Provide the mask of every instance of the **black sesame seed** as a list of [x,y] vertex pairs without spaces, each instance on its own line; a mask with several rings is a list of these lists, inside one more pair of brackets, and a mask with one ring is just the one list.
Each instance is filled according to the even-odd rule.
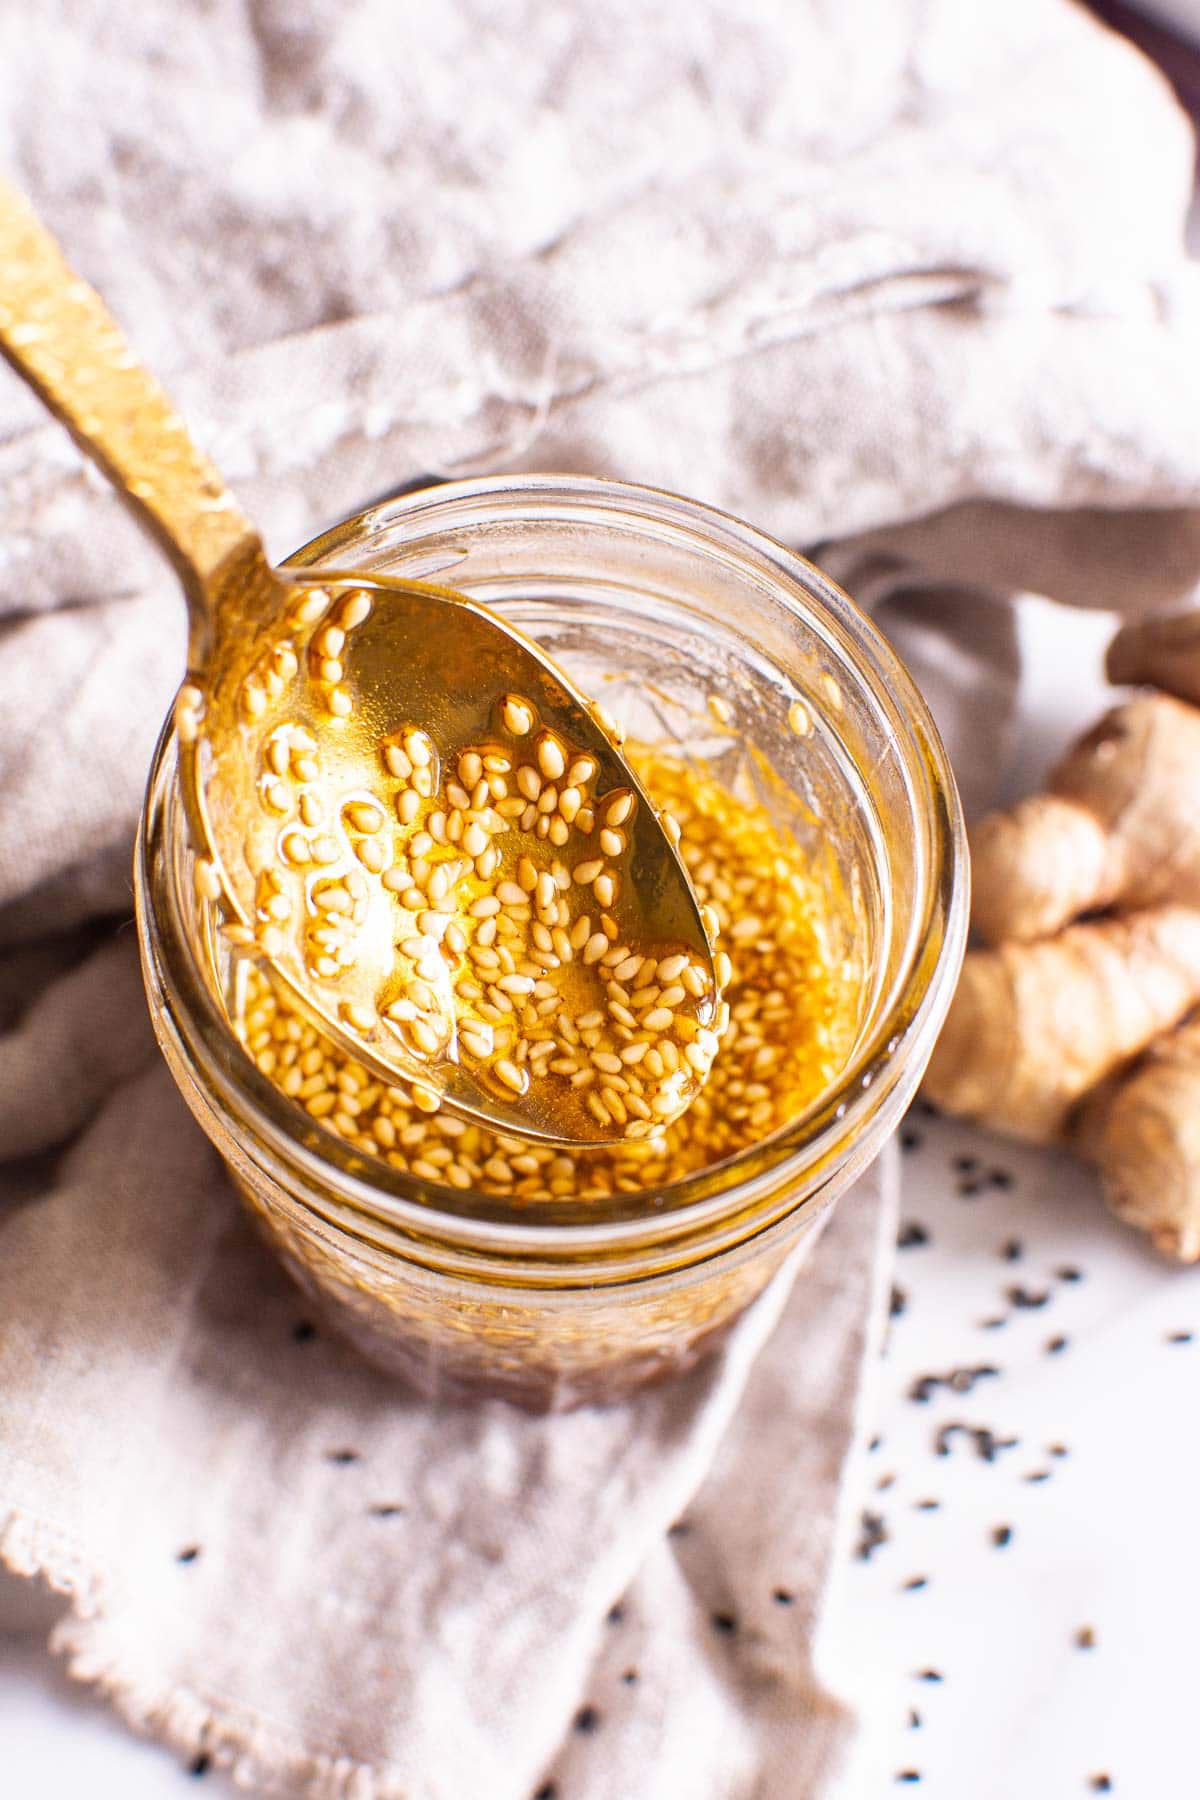
[[909,1399],[918,1403],[927,1403],[939,1387],[946,1387],[958,1394],[969,1393],[979,1381],[997,1377],[1000,1372],[994,1365],[976,1365],[954,1369],[942,1375],[932,1373],[918,1377],[909,1390]]
[[922,1498],[914,1503],[917,1510],[931,1511],[940,1509],[941,1502],[938,1499],[932,1498]]
[[630,1667],[623,1672],[621,1678],[622,1682],[627,1685],[634,1685],[638,1679],[638,1672],[636,1668]]
[[1068,1347],[1069,1339],[1065,1336],[1059,1335],[1048,1340],[1045,1346],[1046,1352],[1050,1354],[1059,1354]]
[[878,1450],[884,1441],[882,1435],[876,1434],[870,1441],[868,1445],[868,1452],[872,1453]]
[[1061,1458],[1066,1457],[1069,1453],[1067,1445],[1055,1442],[1049,1445],[1048,1450],[1049,1454],[1057,1458]]
[[975,1198],[983,1191],[984,1183],[981,1178],[973,1177],[959,1183],[956,1190],[959,1197],[966,1198]]
[[963,1367],[955,1369],[945,1378],[948,1386],[956,1393],[960,1394],[970,1392],[979,1381],[997,1377],[1000,1372],[994,1365],[977,1365],[972,1367]]
[[1090,1785],[1092,1790],[1096,1792],[1112,1792],[1113,1784],[1109,1775],[1105,1773],[1099,1773],[1091,1777]]
[[971,1426],[961,1422],[951,1421],[942,1426],[935,1436],[935,1453],[940,1456],[950,1456],[954,1438],[960,1434],[969,1438],[977,1454],[986,1462],[993,1462],[1000,1450],[1015,1447],[1019,1442],[1018,1437],[998,1438],[990,1428]]
[[666,1535],[673,1538],[677,1538],[685,1536],[690,1532],[691,1528],[690,1522],[682,1519],[676,1521],[668,1527]]
[[902,1584],[902,1591],[909,1592],[919,1591],[928,1585],[928,1576],[921,1575],[912,1577]]
[[994,1169],[989,1172],[988,1177],[989,1184],[995,1188],[1002,1190],[1010,1190],[1014,1185],[1014,1177],[1011,1172],[1003,1169]]
[[869,1511],[864,1511],[861,1516],[861,1534],[856,1553],[859,1560],[868,1561],[876,1550],[887,1541],[889,1535],[882,1515]]
[[211,1758],[207,1752],[200,1752],[188,1766],[188,1775],[197,1778],[203,1777],[209,1770],[211,1766]]
[[401,1503],[382,1503],[373,1506],[369,1509],[370,1515],[377,1518],[384,1519],[402,1515],[406,1509]]
[[893,1283],[891,1289],[889,1307],[889,1318],[895,1318],[902,1316],[906,1310],[908,1302],[906,1291]]
[[358,1461],[358,1453],[351,1449],[342,1449],[327,1453],[327,1460],[336,1465],[348,1465]]
[[310,1321],[300,1321],[293,1327],[292,1334],[293,1341],[297,1343],[309,1342],[316,1338],[318,1334],[315,1326]]
[[1006,1241],[1003,1247],[1002,1252],[1004,1259],[1009,1262],[1014,1262],[1020,1260],[1023,1254],[1023,1243],[1018,1239],[1013,1238]]
[[920,1713],[914,1708],[910,1708],[908,1714],[908,1729],[921,1729],[922,1721]]
[[182,1564],[189,1564],[195,1561],[201,1554],[201,1548],[196,1545],[189,1545],[177,1553],[176,1560]]
[[1183,1344],[1193,1342],[1193,1334],[1189,1331],[1176,1331],[1167,1335],[1167,1342],[1173,1344]]
[[919,1782],[921,1777],[918,1771],[909,1769],[897,1772],[895,1779],[898,1784],[914,1784]]
[[711,1615],[711,1623],[715,1630],[726,1635],[733,1635],[737,1630],[737,1620],[734,1615],[727,1612],[716,1612]]
[[782,1588],[776,1588],[773,1592],[773,1600],[778,1604],[785,1607],[794,1604],[794,1594],[789,1590]]
[[889,1473],[880,1477],[875,1484],[875,1491],[880,1492],[886,1491],[893,1486],[897,1478],[895,1473]]
[[990,1330],[997,1330],[1005,1327],[1008,1321],[1007,1316],[994,1316],[981,1321],[981,1329]]
[[545,1782],[533,1796],[533,1800],[558,1800],[558,1790],[556,1784],[552,1782]]
[[1019,1309],[1038,1309],[1047,1305],[1052,1296],[1050,1290],[1035,1291],[1018,1284],[1005,1289],[1005,1296],[1013,1306]]
[[904,1249],[922,1246],[929,1243],[930,1237],[927,1229],[918,1222],[912,1221],[906,1223],[901,1227],[897,1240],[897,1248]]
[[927,1668],[918,1672],[916,1678],[927,1683],[940,1683],[944,1681],[944,1677],[941,1672],[933,1668]]
[[1052,1471],[1048,1470],[1040,1470],[1027,1473],[1023,1478],[1028,1483],[1034,1484],[1043,1483],[1051,1479]]
[[978,1170],[979,1162],[977,1158],[971,1155],[962,1155],[954,1157],[952,1165],[959,1174],[971,1174]]
[[903,1130],[900,1134],[900,1145],[903,1152],[910,1153],[920,1148],[923,1142],[923,1135],[912,1128]]
[[1083,1626],[1076,1632],[1074,1640],[1076,1647],[1082,1650],[1090,1650],[1096,1647],[1097,1641],[1094,1629],[1090,1626]]
[[1055,1272],[1058,1280],[1067,1283],[1076,1283],[1082,1281],[1084,1275],[1077,1267],[1066,1265],[1058,1268]]
[[574,1721],[574,1727],[576,1731],[585,1734],[593,1733],[598,1727],[600,1722],[600,1714],[597,1708],[591,1705],[585,1705],[576,1713]]
[[991,1535],[993,1544],[1001,1548],[1006,1547],[1012,1540],[1014,1534],[1011,1526],[1005,1525],[1000,1525],[993,1528]]
[[621,1624],[625,1617],[625,1611],[623,1605],[618,1602],[611,1607],[606,1616],[606,1622],[610,1625],[615,1626]]

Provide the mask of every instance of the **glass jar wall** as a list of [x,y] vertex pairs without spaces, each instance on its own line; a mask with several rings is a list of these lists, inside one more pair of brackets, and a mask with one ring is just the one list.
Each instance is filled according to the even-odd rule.
[[478,1192],[418,1175],[362,1150],[287,1098],[246,1052],[229,1023],[236,972],[196,894],[170,736],[160,743],[148,789],[136,869],[141,952],[156,1032],[178,1084],[268,1238],[335,1327],[426,1395],[493,1393],[539,1408],[613,1399],[644,1381],[687,1367],[708,1349],[819,1224],[834,1199],[874,1155],[913,1095],[950,996],[965,940],[966,878],[961,816],[944,753],[921,699],[892,652],[842,594],[803,559],[727,516],[668,494],[574,477],[471,480],[421,491],[360,514],[307,546],[294,563],[439,579],[508,614],[623,721],[633,743],[717,782],[796,845],[822,902],[821,955],[844,974],[835,1058],[795,1116],[678,1178],[581,1198],[560,1191],[533,1202],[481,1182]]

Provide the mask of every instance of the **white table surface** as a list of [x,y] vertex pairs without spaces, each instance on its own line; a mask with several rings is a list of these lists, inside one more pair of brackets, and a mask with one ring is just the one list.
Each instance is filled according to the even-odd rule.
[[[1200,1273],[1168,1268],[1104,1213],[1092,1179],[1063,1156],[1020,1151],[964,1127],[912,1116],[902,1214],[913,1242],[898,1251],[895,1278],[904,1298],[876,1376],[877,1447],[862,1459],[862,1509],[876,1517],[879,1545],[841,1570],[825,1643],[831,1669],[862,1705],[864,1728],[846,1800],[912,1792],[933,1800],[1057,1800],[1109,1790],[1123,1800],[1196,1800],[1200,1769],[1193,1743],[1194,1621],[1200,1618],[1200,1561],[1193,1546],[1200,1481],[1200,1435],[1190,1428],[1200,1400]],[[93,1698],[72,1689],[44,1652],[45,1618],[17,1623],[10,1590],[0,1589],[0,1800],[155,1800],[226,1789],[213,1773],[198,1780],[161,1749],[135,1741]],[[1027,786],[1059,744],[1103,702],[1098,656],[1109,626],[1033,603],[1023,608],[1022,631],[1030,652],[1025,711],[1029,724],[1009,785]],[[925,1402],[911,1396],[921,1376],[990,1367],[966,1393],[939,1386]],[[950,1433],[947,1454],[937,1454],[939,1428],[956,1422],[1013,1442],[984,1460],[967,1432]],[[1003,1548],[993,1538],[1002,1525],[1013,1534]]]

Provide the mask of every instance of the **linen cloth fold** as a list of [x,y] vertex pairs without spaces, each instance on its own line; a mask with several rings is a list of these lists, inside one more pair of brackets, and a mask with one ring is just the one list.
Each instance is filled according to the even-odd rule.
[[[102,0],[61,0],[52,8],[0,11],[0,156],[111,303],[280,554],[415,471],[552,468],[649,481],[712,500],[819,554],[897,639],[931,697],[971,805],[986,804],[1010,726],[1019,665],[1008,597],[1020,590],[1133,612],[1190,599],[1200,574],[1200,288],[1181,251],[1191,140],[1159,77],[1066,0],[965,9],[955,0],[698,0],[584,9],[531,0],[398,11],[377,0],[149,0],[118,23]],[[830,1791],[852,1722],[821,1667],[821,1606],[844,1523],[860,1388],[877,1325],[893,1202],[887,1166],[848,1195],[798,1280],[779,1279],[709,1365],[624,1407],[533,1421],[497,1405],[445,1410],[416,1403],[307,1323],[302,1301],[247,1230],[216,1162],[155,1058],[128,929],[130,840],[153,738],[182,664],[183,616],[167,575],[112,498],[14,378],[0,392],[0,1555],[71,1598],[57,1645],[137,1725],[260,1791],[373,1800],[563,1799],[814,1800]]]

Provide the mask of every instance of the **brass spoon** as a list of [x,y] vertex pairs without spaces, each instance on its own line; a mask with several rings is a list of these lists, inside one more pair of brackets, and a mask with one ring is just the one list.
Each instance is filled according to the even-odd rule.
[[[674,841],[619,749],[619,734],[538,648],[498,615],[447,587],[356,572],[294,573],[270,568],[260,539],[149,373],[141,367],[98,295],[69,269],[56,243],[21,197],[0,181],[0,350],[114,485],[171,560],[185,590],[189,621],[188,674],[174,710],[182,780],[202,899],[222,903],[228,937],[267,964],[292,1005],[378,1078],[406,1081],[429,1111],[442,1102],[492,1129],[565,1143],[617,1142],[629,1128],[566,1078],[537,1078],[470,1051],[440,941],[415,937],[388,845],[419,755],[435,765],[424,788],[476,747],[519,761],[519,739],[592,772],[587,796],[599,828],[616,797],[630,796],[615,898],[606,908],[622,946],[689,963],[693,989],[677,1007],[692,1036],[712,1045],[718,996],[708,933]],[[666,1123],[685,1108],[704,1077],[704,1055],[675,1059],[655,1093],[654,1125]],[[515,829],[495,838],[516,872]],[[420,982],[418,1019],[406,1001],[413,982]],[[595,850],[573,846],[575,867]]]

